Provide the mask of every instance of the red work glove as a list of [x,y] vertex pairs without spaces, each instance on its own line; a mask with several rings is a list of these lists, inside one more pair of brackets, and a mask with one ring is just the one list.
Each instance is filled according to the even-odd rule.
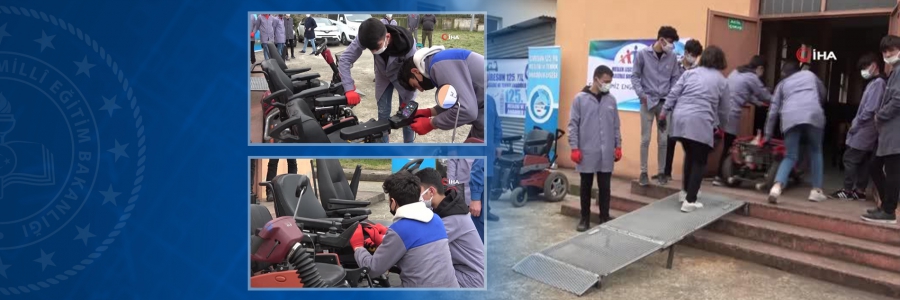
[[431,118],[416,118],[410,126],[413,131],[420,135],[425,135],[434,129],[431,123]]
[[572,161],[576,163],[576,164],[580,164],[582,160],[582,155],[581,151],[577,149],[573,149],[571,153],[571,157]]
[[418,109],[415,114],[414,116],[417,117],[423,117],[428,118],[432,117],[432,113],[430,108],[425,108],[427,109]]
[[363,233],[363,229],[362,226],[358,226],[356,230],[350,239],[350,244],[353,249],[364,247],[365,241]]
[[724,131],[719,128],[716,128],[714,131],[714,135],[716,139],[722,139],[724,136]]
[[252,38],[254,38],[255,37],[255,33],[251,33],[250,36]]
[[374,224],[373,226],[376,230],[376,232],[383,236],[387,234],[388,228],[381,224]]
[[360,102],[360,97],[358,93],[353,90],[345,92],[345,95],[350,106],[355,106],[359,104]]
[[615,162],[616,162],[620,161],[623,155],[621,147],[617,147],[615,150]]
[[382,243],[383,239],[384,233],[379,233],[379,229],[373,226],[368,226],[363,229],[366,234],[370,237],[365,240],[365,246],[370,247],[377,247]]

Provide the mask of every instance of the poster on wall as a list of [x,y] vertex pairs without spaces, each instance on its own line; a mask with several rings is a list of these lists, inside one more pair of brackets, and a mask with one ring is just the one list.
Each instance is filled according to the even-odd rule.
[[[588,73],[585,80],[589,85],[593,74],[593,70],[600,65],[605,65],[609,67],[613,70],[614,76],[610,93],[616,98],[618,107],[620,111],[640,111],[640,102],[632,86],[631,79],[633,70],[632,65],[633,65],[634,53],[652,45],[657,40],[651,39],[637,39],[633,40],[593,40],[589,44]],[[684,50],[684,44],[691,38],[683,38],[676,42],[674,51],[677,56],[677,59],[680,63]]]
[[[526,136],[535,127],[539,127],[544,130],[556,134],[558,116],[561,63],[561,51],[559,46],[551,46],[549,47],[529,47],[529,53],[527,77],[527,116],[525,120],[525,130]],[[550,157],[555,153],[551,152]]]
[[487,89],[488,99],[495,101],[498,113],[502,117],[526,118],[526,107],[527,79],[526,72],[528,63],[528,59],[496,59],[487,61],[487,66],[488,78]]

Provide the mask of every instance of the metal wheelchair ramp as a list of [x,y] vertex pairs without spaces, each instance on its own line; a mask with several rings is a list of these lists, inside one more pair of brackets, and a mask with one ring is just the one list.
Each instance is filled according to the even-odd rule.
[[674,253],[673,245],[688,235],[743,206],[744,202],[713,194],[702,193],[699,200],[705,207],[690,213],[681,213],[677,193],[582,233],[527,257],[519,262],[513,267],[514,271],[544,283],[580,296],[587,292],[591,287],[600,284],[603,278],[655,252],[669,248],[668,268],[671,268]]
[[250,77],[250,83],[251,91],[268,91],[268,84],[265,79],[266,78],[260,77]]

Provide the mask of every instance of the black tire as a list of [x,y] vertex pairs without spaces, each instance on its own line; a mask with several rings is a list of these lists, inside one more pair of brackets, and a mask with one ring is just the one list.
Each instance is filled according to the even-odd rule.
[[774,184],[775,180],[780,164],[780,162],[774,162],[769,168],[764,179],[764,182],[762,186],[762,191],[766,191],[770,189]]
[[549,202],[558,202],[563,200],[567,194],[568,188],[569,183],[567,177],[561,173],[557,172],[552,172],[545,181],[544,186],[544,199]]
[[735,166],[730,156],[722,163],[721,168],[722,177],[721,175],[722,183],[729,187],[736,187],[740,185],[740,181],[732,179],[735,175],[734,172]]
[[522,188],[520,187],[515,189],[511,192],[510,199],[514,207],[521,207],[525,205],[527,203],[528,199],[527,192]]
[[347,39],[347,37],[345,33],[342,33],[341,39],[341,43],[342,45],[347,46],[351,43],[349,39]]

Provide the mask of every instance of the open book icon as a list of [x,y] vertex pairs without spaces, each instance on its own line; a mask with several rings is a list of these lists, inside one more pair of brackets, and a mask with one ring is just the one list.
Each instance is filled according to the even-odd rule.
[[4,170],[0,174],[7,174],[0,177],[0,200],[6,187],[15,184],[34,186],[51,186],[55,184],[55,173],[54,160],[53,156],[47,148],[41,144],[30,142],[9,142],[4,144],[13,150],[13,156],[5,155],[0,154],[0,170]]

